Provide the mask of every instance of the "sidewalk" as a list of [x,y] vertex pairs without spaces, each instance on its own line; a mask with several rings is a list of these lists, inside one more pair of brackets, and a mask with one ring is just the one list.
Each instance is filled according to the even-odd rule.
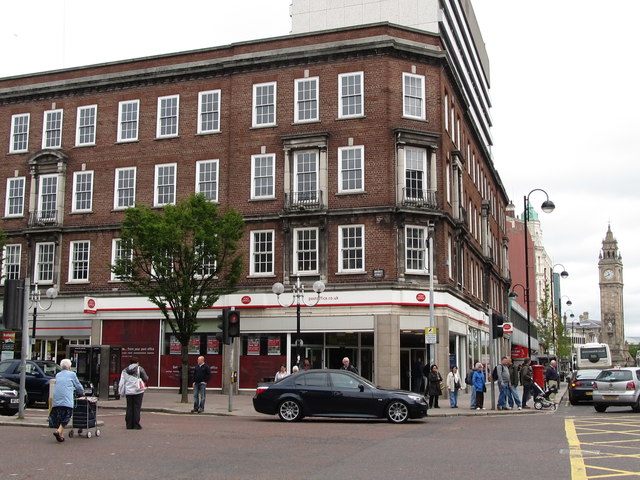
[[[491,387],[488,383],[485,398],[486,410],[473,410],[469,409],[470,394],[463,391],[459,394],[458,407],[454,409],[449,406],[449,400],[443,397],[439,399],[440,408],[429,409],[428,416],[433,417],[491,415],[510,415],[552,413],[550,409],[538,411],[532,408],[532,401],[528,402],[532,409],[518,410],[491,410]],[[231,411],[229,411],[229,396],[218,392],[208,391],[207,395],[205,412],[196,415],[225,416],[265,417],[254,410],[252,400],[254,392],[249,390],[233,396],[231,400]],[[181,403],[181,396],[177,390],[159,389],[150,388],[145,394],[142,408],[142,412],[159,412],[177,414],[189,414],[193,407],[191,391],[188,397],[189,403]],[[25,412],[25,418],[21,419],[16,415],[12,417],[0,416],[0,425],[28,426],[33,427],[48,427],[47,420],[48,410],[44,408],[27,408]],[[98,423],[100,423],[101,410],[123,410],[127,407],[124,399],[98,402]],[[566,392],[567,382],[562,382],[556,400],[559,404]],[[498,392],[496,385],[495,399],[497,403]]]

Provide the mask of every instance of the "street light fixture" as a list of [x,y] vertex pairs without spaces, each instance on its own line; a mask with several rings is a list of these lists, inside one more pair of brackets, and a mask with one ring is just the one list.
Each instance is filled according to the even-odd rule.
[[529,198],[534,192],[539,191],[545,193],[546,199],[541,206],[542,211],[546,213],[550,213],[555,209],[555,205],[549,198],[547,192],[541,189],[535,189],[528,193],[530,194],[524,196],[524,236],[525,264],[525,297],[527,316],[528,353],[531,357],[531,334],[530,301],[529,268],[528,239],[529,203]]
[[53,287],[47,289],[45,295],[51,300],[48,306],[44,307],[41,302],[41,293],[36,282],[33,286],[33,290],[29,292],[30,307],[33,306],[32,336],[33,345],[32,356],[33,359],[37,359],[37,353],[35,349],[36,339],[36,328],[38,308],[43,311],[49,310],[53,304],[53,300],[58,296],[58,290]]
[[296,305],[296,317],[297,321],[296,328],[296,346],[297,364],[299,364],[301,360],[301,354],[303,343],[300,337],[301,323],[301,306],[304,305],[310,307],[317,305],[320,299],[320,295],[326,288],[324,283],[319,280],[313,283],[313,291],[317,294],[315,302],[307,302],[304,297],[305,286],[301,284],[299,274],[296,278],[296,283],[291,285],[293,298],[289,304],[282,303],[280,295],[284,294],[285,287],[282,283],[278,282],[272,285],[272,291],[277,297],[279,305],[286,308]]
[[[556,353],[556,328],[555,309],[554,294],[555,296],[554,282],[555,268],[559,266],[562,268],[562,272],[559,274],[562,279],[566,279],[569,275],[565,268],[563,264],[556,264],[552,266],[550,278],[551,280],[551,302],[552,338],[552,344],[554,348],[554,353]],[[558,300],[557,310],[558,320],[562,317],[562,308],[561,304],[562,296]],[[567,305],[571,305],[571,301],[567,300]]]

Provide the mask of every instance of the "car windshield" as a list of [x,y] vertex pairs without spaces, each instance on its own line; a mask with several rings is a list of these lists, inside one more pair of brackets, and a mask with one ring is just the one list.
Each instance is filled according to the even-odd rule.
[[576,375],[576,379],[593,379],[597,378],[600,373],[601,373],[600,370],[592,370],[594,371],[588,370],[584,370],[586,371],[579,371]]
[[632,380],[632,376],[631,371],[625,370],[606,370],[601,372],[597,378],[597,380],[608,381],[628,381]]

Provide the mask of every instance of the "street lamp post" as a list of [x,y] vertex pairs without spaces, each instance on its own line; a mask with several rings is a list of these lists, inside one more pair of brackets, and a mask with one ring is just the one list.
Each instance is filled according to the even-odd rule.
[[574,368],[574,348],[575,344],[574,331],[575,321],[573,320],[575,316],[571,310],[567,310],[564,312],[563,319],[566,332],[567,328],[567,313],[571,319],[572,328],[571,331],[571,354],[570,352],[571,359],[570,364],[571,366],[571,370],[575,369]]
[[[562,268],[562,272],[559,274],[562,279],[566,279],[569,275],[565,268],[563,264],[556,264],[552,266],[550,278],[551,284],[551,303],[552,307],[551,309],[552,331],[552,344],[554,348],[554,353],[556,353],[556,334],[555,307],[554,297],[555,295],[554,282],[555,268],[559,266]],[[558,308],[557,310],[558,320],[562,318],[562,314],[561,301],[563,297],[559,296],[558,301]],[[567,300],[567,305],[571,305],[571,301]]]
[[529,198],[531,194],[537,191],[543,192],[547,199],[542,203],[541,208],[543,212],[550,213],[555,209],[555,205],[549,198],[547,192],[541,189],[535,189],[528,193],[530,194],[524,196],[524,238],[525,262],[525,297],[527,316],[527,332],[529,356],[531,356],[531,334],[530,293],[529,270],[528,237],[529,205]]
[[57,297],[58,293],[57,289],[53,287],[46,290],[46,296],[51,300],[48,306],[44,307],[41,302],[41,293],[36,282],[33,284],[33,290],[29,292],[29,301],[33,307],[32,336],[33,347],[32,354],[32,359],[37,359],[37,352],[35,348],[36,342],[36,326],[37,322],[38,308],[42,311],[46,311],[50,309],[53,304],[53,300]]
[[[518,283],[514,285],[513,284],[509,292],[508,297],[510,299],[516,299],[518,296],[517,292],[515,291],[516,287],[519,287],[526,293],[525,287],[521,284]],[[512,316],[512,311],[511,313],[512,307],[510,303],[509,315],[510,321]],[[527,352],[527,356],[531,357],[530,356],[530,352]],[[526,299],[526,294],[525,297]]]
[[307,302],[304,297],[305,286],[301,284],[299,274],[296,278],[296,283],[292,285],[292,301],[288,304],[282,303],[280,295],[285,292],[285,286],[279,282],[273,284],[272,291],[277,297],[279,305],[286,308],[296,305],[296,317],[297,321],[296,328],[296,352],[297,358],[296,363],[299,364],[301,360],[301,354],[303,342],[300,337],[301,329],[301,306],[304,305],[310,307],[317,305],[320,299],[320,295],[325,289],[325,284],[319,280],[313,283],[313,291],[317,294],[315,302]]

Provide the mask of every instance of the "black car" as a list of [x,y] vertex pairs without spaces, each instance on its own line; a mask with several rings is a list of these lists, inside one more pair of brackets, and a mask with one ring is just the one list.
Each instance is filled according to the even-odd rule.
[[593,382],[602,370],[596,369],[586,369],[584,370],[576,370],[571,374],[568,385],[569,401],[572,405],[576,405],[580,402],[592,402],[593,398]]
[[17,414],[19,407],[19,385],[12,381],[1,376],[0,377],[0,414],[11,416]]
[[[49,383],[61,369],[59,365],[52,361],[36,360],[27,360],[25,377],[27,398],[30,406],[36,402],[47,402],[49,397]],[[0,375],[16,383],[20,383],[20,359],[13,359],[11,360],[5,360],[0,362]],[[86,395],[93,395],[93,386],[90,381],[80,380]]]
[[402,423],[410,419],[418,419],[427,415],[427,405],[424,396],[407,391],[382,389],[373,385],[363,378],[348,371],[336,370],[310,370],[294,374],[272,384],[263,384],[259,386],[253,399],[253,405],[257,412],[272,415],[278,414],[281,420],[290,422],[299,420],[306,416],[373,418],[386,418],[393,423]]

